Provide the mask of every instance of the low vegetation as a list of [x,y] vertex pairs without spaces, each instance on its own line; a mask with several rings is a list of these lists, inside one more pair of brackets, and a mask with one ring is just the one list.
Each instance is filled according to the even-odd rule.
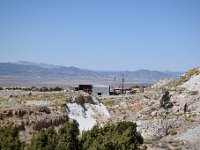
[[66,105],[67,99],[64,97],[60,97],[62,98],[57,98],[52,101],[55,105],[61,106]]
[[107,125],[102,128],[99,128],[99,126],[95,126],[92,130],[84,133],[83,134],[81,141],[82,141],[82,146],[83,150],[91,150],[95,149],[104,150],[130,150],[139,149],[139,147],[143,144],[143,140],[142,136],[138,133],[136,129],[137,125],[135,123],[129,122],[121,122],[116,125]]
[[[50,87],[51,88],[46,87],[42,87],[40,88],[32,86],[33,87],[28,88],[26,87],[22,88],[24,87],[7,87],[4,89],[11,90],[16,90],[31,91],[46,92],[61,91],[64,89],[60,87],[52,87],[54,88]],[[1,87],[0,89],[1,91]],[[3,88],[2,89],[3,91]]]
[[172,107],[173,106],[171,102],[170,101],[170,96],[169,91],[166,91],[163,95],[160,101],[160,106],[164,108],[164,109],[168,109]]
[[110,99],[107,99],[101,102],[106,106],[112,106],[120,104],[119,103],[119,101]]
[[177,80],[176,80],[175,84],[176,86],[181,85],[188,81],[192,76],[200,74],[200,72],[198,68],[195,68],[189,71],[184,75],[182,76]]
[[169,134],[172,135],[176,135],[177,133],[177,129],[176,128],[172,128],[169,130]]
[[185,120],[189,122],[194,122],[195,121],[193,116],[191,115],[185,115]]
[[76,121],[72,121],[67,123],[59,129],[58,134],[53,126],[45,130],[41,130],[36,136],[32,138],[31,143],[28,148],[30,150],[76,150],[80,149],[80,144],[78,138],[79,133],[78,124]]
[[193,95],[198,95],[200,93],[197,91],[190,91],[190,94]]
[[82,105],[82,106],[86,103],[94,103],[94,102],[91,96],[90,95],[88,96],[80,95],[76,97],[75,100],[76,103]]
[[6,127],[3,131],[0,131],[0,150],[19,150],[23,148],[22,144],[19,138],[19,129],[18,127],[9,125],[10,126]]
[[142,143],[143,145],[143,140],[142,136],[138,133],[136,129],[137,125],[131,122],[121,122],[115,125],[111,125],[107,124],[107,125],[103,127],[99,127],[98,125],[94,126],[92,130],[85,132],[80,137],[78,126],[79,126],[77,122],[73,120],[68,122],[64,125],[57,131],[54,127],[49,127],[51,128],[41,130],[39,133],[32,138],[30,143],[24,147],[24,144],[21,143],[19,139],[19,128],[13,126],[9,126],[3,130],[0,134],[0,149],[5,150],[19,150],[23,149],[34,150],[92,150],[96,149],[101,150],[136,150],[141,149]]

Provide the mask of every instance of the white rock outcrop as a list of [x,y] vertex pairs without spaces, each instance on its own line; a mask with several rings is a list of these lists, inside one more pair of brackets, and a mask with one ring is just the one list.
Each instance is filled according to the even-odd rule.
[[67,110],[69,118],[76,120],[79,124],[79,128],[81,132],[84,131],[90,130],[93,126],[97,124],[102,125],[108,121],[111,118],[109,113],[105,106],[102,104],[98,102],[94,103],[96,104],[86,103],[84,105],[80,105],[76,103],[67,103]]
[[196,91],[200,92],[200,73],[199,75],[195,75],[191,77],[188,81],[183,84],[182,87],[186,88],[191,91]]

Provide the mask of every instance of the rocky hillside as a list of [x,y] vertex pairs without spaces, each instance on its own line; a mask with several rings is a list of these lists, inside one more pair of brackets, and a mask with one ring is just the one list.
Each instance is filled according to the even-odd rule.
[[200,137],[200,132],[199,128],[200,120],[200,96],[199,92],[200,74],[200,68],[196,68],[191,70],[177,79],[169,80],[163,80],[157,83],[151,87],[145,90],[145,92],[143,93],[130,96],[113,97],[101,98],[101,101],[105,104],[111,115],[111,118],[116,122],[124,120],[132,121],[137,122],[138,128],[144,138],[149,149],[198,149],[199,145]]

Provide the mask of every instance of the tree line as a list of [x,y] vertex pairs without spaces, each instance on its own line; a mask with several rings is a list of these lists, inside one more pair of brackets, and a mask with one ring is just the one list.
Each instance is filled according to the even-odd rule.
[[56,86],[58,87],[49,87],[51,88],[45,87],[45,86],[40,88],[32,86],[33,87],[7,87],[3,88],[5,87],[0,87],[0,90],[19,90],[28,91],[32,91],[47,92],[60,91],[65,90],[61,87]]

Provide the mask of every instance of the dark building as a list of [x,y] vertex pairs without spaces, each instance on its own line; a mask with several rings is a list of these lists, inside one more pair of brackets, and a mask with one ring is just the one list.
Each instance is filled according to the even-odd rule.
[[78,89],[79,87],[79,90],[81,90],[87,93],[92,94],[92,90],[93,86],[92,85],[88,85],[84,84],[86,85],[79,85]]

